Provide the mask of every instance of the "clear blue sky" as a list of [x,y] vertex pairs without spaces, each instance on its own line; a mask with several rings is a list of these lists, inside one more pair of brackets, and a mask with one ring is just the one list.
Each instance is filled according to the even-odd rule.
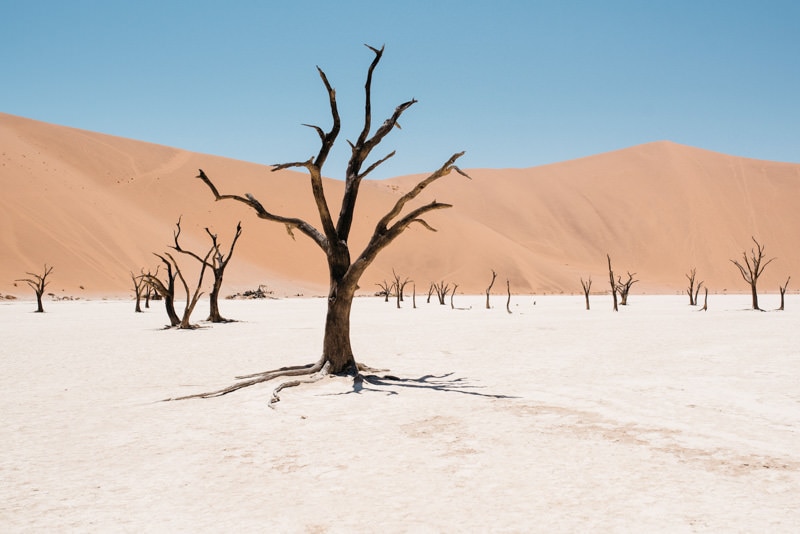
[[362,124],[363,82],[372,54],[363,44],[387,47],[373,86],[375,124],[379,124],[400,103],[412,97],[418,100],[375,156],[397,149],[398,153],[375,177],[433,171],[455,151],[466,150],[462,167],[528,167],[590,155],[657,140],[667,140],[735,155],[800,163],[800,4],[797,0],[585,1],[357,1],[353,0],[231,1],[0,0],[0,111],[45,121],[265,164],[307,159],[319,149],[316,134],[301,123],[330,126],[326,95],[314,66],[321,66],[336,89],[343,119],[340,151],[327,163],[325,175],[341,178],[348,150],[344,139],[355,139]]

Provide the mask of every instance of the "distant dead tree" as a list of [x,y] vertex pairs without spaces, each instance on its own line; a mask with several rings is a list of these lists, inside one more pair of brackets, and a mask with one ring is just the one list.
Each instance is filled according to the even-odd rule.
[[398,309],[401,307],[400,304],[403,300],[404,289],[407,284],[412,281],[408,278],[402,279],[400,275],[398,275],[394,269],[392,270],[394,281],[394,287],[396,291],[396,304]]
[[761,310],[758,304],[757,286],[757,282],[767,265],[777,258],[774,258],[764,261],[764,246],[760,244],[753,236],[751,238],[755,244],[755,248],[751,249],[749,257],[746,251],[742,252],[743,260],[743,264],[736,260],[730,260],[738,269],[743,278],[750,286],[752,298],[752,310]]
[[620,305],[627,305],[627,301],[630,289],[631,289],[632,285],[638,281],[633,278],[636,273],[627,272],[628,278],[624,283],[620,277],[622,276],[618,277],[617,286],[617,290],[620,296]]
[[783,286],[779,286],[780,294],[780,304],[779,311],[784,311],[784,301],[785,293],[787,289],[789,281],[790,281],[790,277],[788,277],[784,285]]
[[511,298],[510,283],[509,279],[507,279],[507,297],[506,309],[509,314],[511,314],[510,305]]
[[614,274],[612,268],[610,256],[611,255],[607,254],[609,275],[611,290],[613,298],[613,311],[618,311],[617,286],[614,278]]
[[589,276],[588,280],[585,280],[581,277],[580,281],[582,286],[585,298],[585,302],[586,310],[590,310],[590,301],[589,296],[592,283],[591,276]]
[[486,309],[490,309],[490,293],[496,278],[497,274],[492,268],[491,273],[492,271],[492,277],[489,285],[486,290]]
[[690,302],[690,306],[696,306],[698,303],[698,295],[703,283],[701,280],[695,287],[696,274],[696,270],[693,266],[689,273],[685,274],[685,275],[689,282],[689,285],[687,289],[687,293],[689,297]]
[[[700,311],[707,311],[708,289],[706,288],[704,288],[705,293],[704,300],[704,304]],[[696,302],[698,301],[695,298]]]
[[135,313],[142,313],[141,303],[142,293],[146,289],[147,285],[144,273],[142,268],[142,273],[139,275],[134,275],[133,271],[130,272],[131,279],[134,287],[135,297]]
[[383,296],[385,298],[384,302],[388,302],[389,298],[393,290],[394,284],[384,280],[375,284],[380,288],[378,295]]
[[432,283],[433,290],[436,294],[440,305],[445,305],[447,295],[450,291],[450,285],[443,281],[436,283],[437,282]]
[[214,281],[209,295],[210,309],[207,321],[214,323],[218,323],[229,322],[229,320],[222,317],[219,310],[219,296],[223,281],[224,272],[232,256],[236,243],[241,235],[242,231],[241,222],[237,223],[236,230],[229,249],[227,255],[222,252],[217,236],[206,227],[205,230],[212,240],[210,257],[207,253],[205,259],[201,257],[193,251],[183,249],[179,243],[179,238],[181,231],[181,219],[179,218],[176,224],[176,229],[174,232],[174,244],[171,248],[183,254],[190,256],[199,262],[203,263],[203,269],[208,268],[214,276]]
[[427,294],[427,298],[426,303],[429,304],[433,293],[434,293],[435,289],[435,283],[431,281]]
[[49,283],[46,278],[51,274],[54,266],[48,267],[45,262],[42,274],[27,272],[25,273],[31,278],[16,279],[17,282],[25,282],[34,290],[37,301],[37,308],[36,313],[44,313],[42,299],[45,289]]
[[416,303],[416,292],[415,283],[412,282],[412,308],[415,309],[417,308]]
[[458,286],[459,285],[454,283],[452,290],[450,294],[450,303],[451,309],[455,309],[454,306],[454,301],[453,303],[454,296],[456,292]]
[[327,133],[320,126],[308,125],[318,133],[321,145],[317,155],[306,160],[275,165],[273,171],[296,168],[305,169],[309,174],[311,190],[321,225],[320,230],[303,219],[278,215],[269,210],[251,194],[239,195],[222,194],[201,168],[198,175],[217,200],[235,200],[253,209],[259,218],[285,225],[288,232],[298,231],[313,241],[325,254],[329,271],[329,287],[322,353],[318,361],[312,364],[271,370],[243,380],[223,389],[189,397],[212,397],[226,394],[244,387],[281,377],[308,376],[306,380],[293,379],[278,386],[273,392],[273,402],[278,400],[278,392],[284,388],[318,380],[329,375],[348,375],[361,380],[372,380],[360,372],[366,368],[355,361],[350,340],[350,314],[353,300],[361,276],[379,253],[414,223],[433,231],[423,217],[433,211],[452,206],[435,200],[410,210],[403,216],[404,208],[430,185],[453,171],[467,177],[455,164],[464,152],[454,154],[438,169],[417,183],[411,190],[399,197],[386,214],[379,219],[363,251],[356,256],[350,254],[350,236],[360,184],[365,177],[395,154],[392,152],[363,168],[372,151],[398,126],[401,115],[417,101],[412,99],[397,106],[393,114],[371,134],[372,114],[371,90],[373,73],[383,54],[383,49],[367,47],[375,54],[366,77],[363,127],[355,142],[350,142],[350,155],[345,174],[342,198],[338,219],[334,219],[324,192],[323,167],[340,132],[341,122],[335,92],[322,68],[317,69],[327,92],[332,125]]

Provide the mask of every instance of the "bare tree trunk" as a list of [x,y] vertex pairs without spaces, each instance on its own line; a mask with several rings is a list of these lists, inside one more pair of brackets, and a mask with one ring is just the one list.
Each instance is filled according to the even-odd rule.
[[586,282],[581,277],[581,283],[585,297],[585,304],[586,310],[590,310],[590,302],[589,298],[592,281],[590,276]]
[[327,313],[324,333],[322,361],[330,364],[329,372],[333,374],[353,373],[357,371],[356,363],[351,346],[350,337],[350,313],[356,288],[354,284],[351,286],[340,280],[334,284],[336,290],[328,299]]
[[218,300],[222,285],[222,277],[215,276],[212,288],[209,295],[209,315],[207,319],[209,322],[216,323],[229,322],[229,320],[222,317],[219,308]]
[[492,268],[492,278],[490,283],[487,289],[486,290],[486,309],[490,309],[490,293],[496,278],[497,274]]
[[416,303],[416,294],[415,283],[412,283],[412,308],[415,309],[417,308]]
[[612,295],[613,297],[613,311],[617,312],[618,310],[617,291],[617,287],[614,278],[614,276],[611,264],[610,255],[607,254],[609,274]]
[[701,310],[702,311],[707,311],[707,304],[708,290],[706,287],[705,289],[704,304]]
[[450,294],[450,303],[451,309],[454,309],[454,305],[453,300],[456,290],[458,286],[457,284],[454,284],[453,288]]
[[[691,268],[689,273],[685,275],[689,282],[689,287],[688,285],[687,291],[689,298],[690,302],[690,306],[694,306],[697,304],[696,295],[694,291],[694,286],[696,275],[696,268]],[[699,286],[697,287],[698,291],[699,291]]]
[[790,278],[791,277],[788,277],[786,282],[783,286],[779,286],[780,294],[780,304],[779,311],[784,311],[784,301],[785,293],[787,289]]
[[510,302],[511,298],[510,283],[509,279],[507,279],[507,294],[508,296],[506,306],[507,311],[510,315],[512,313],[510,309]]

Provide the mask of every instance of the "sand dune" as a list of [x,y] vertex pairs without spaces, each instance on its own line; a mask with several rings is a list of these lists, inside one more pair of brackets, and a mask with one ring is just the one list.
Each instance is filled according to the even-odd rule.
[[[468,169],[472,181],[453,174],[433,185],[420,201],[435,198],[455,207],[428,215],[437,233],[413,226],[379,257],[362,279],[362,291],[371,293],[394,269],[415,281],[418,293],[426,290],[431,279],[459,283],[459,292],[483,292],[493,270],[518,293],[579,293],[579,278],[591,276],[598,292],[606,290],[606,254],[611,254],[617,273],[634,272],[640,281],[634,292],[675,293],[686,287],[684,275],[693,265],[712,292],[747,290],[731,261],[751,246],[750,236],[756,236],[777,259],[762,277],[762,291],[773,291],[800,267],[800,249],[796,246],[800,215],[795,204],[800,192],[800,166],[724,155],[668,142],[657,142],[571,161],[527,169]],[[246,207],[234,202],[215,203],[209,191],[194,177],[202,167],[224,193],[252,193],[275,213],[318,221],[305,174],[285,171],[271,173],[267,167],[0,114],[0,181],[4,192],[0,199],[0,293],[24,296],[30,291],[13,283],[27,271],[40,269],[45,262],[56,266],[48,290],[63,296],[129,295],[129,272],[158,265],[152,253],[168,250],[175,221],[182,216],[184,245],[200,250],[207,245],[206,226],[219,235],[223,245],[229,242],[239,219],[245,229],[225,280],[229,292],[266,283],[280,294],[323,294],[328,276],[322,251],[300,234],[294,241],[280,225],[260,221]],[[362,247],[376,221],[419,176],[364,182],[351,243],[353,250]],[[337,214],[342,182],[326,180],[326,193],[333,212]]]

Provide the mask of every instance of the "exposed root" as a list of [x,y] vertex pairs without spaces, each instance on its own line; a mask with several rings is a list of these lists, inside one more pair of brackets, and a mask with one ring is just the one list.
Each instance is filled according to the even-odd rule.
[[385,372],[389,370],[387,369],[376,369],[361,363],[356,363],[357,369],[360,372],[376,373],[377,372]]
[[236,383],[224,388],[214,391],[195,394],[172,398],[164,399],[166,401],[179,400],[183,400],[195,398],[210,398],[222,396],[235,391],[280,377],[312,375],[321,371],[326,374],[329,366],[328,362],[321,360],[316,363],[311,365],[282,368],[250,376]]
[[278,393],[284,389],[291,387],[295,387],[304,384],[314,383],[328,376],[329,363],[326,363],[320,371],[320,372],[304,380],[293,380],[282,383],[273,390],[272,397],[268,406],[273,407],[272,405],[280,401]]

